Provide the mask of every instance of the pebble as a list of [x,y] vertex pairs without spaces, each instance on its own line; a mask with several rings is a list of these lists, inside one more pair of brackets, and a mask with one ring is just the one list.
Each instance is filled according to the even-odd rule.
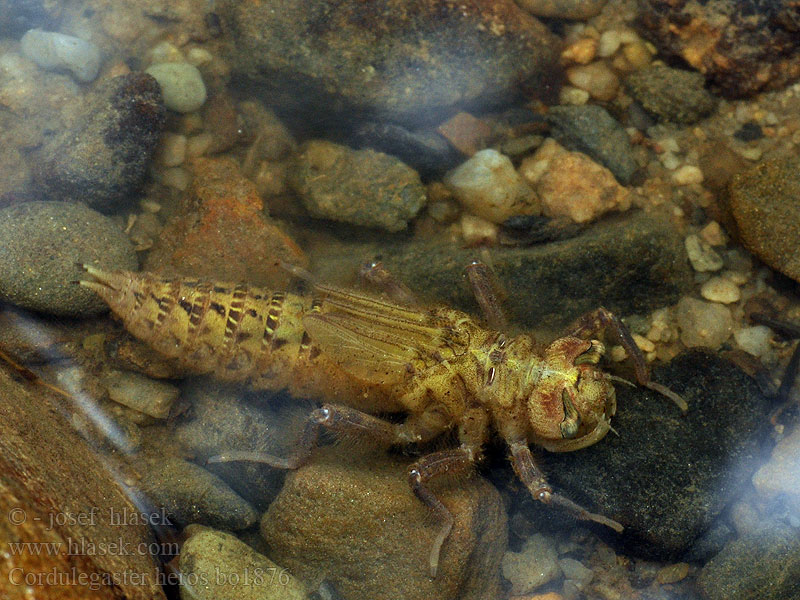
[[181,62],[168,62],[154,64],[148,67],[145,72],[155,78],[161,89],[165,106],[169,109],[181,113],[187,113],[197,111],[205,102],[207,97],[206,88],[199,70],[192,64]]
[[630,207],[630,192],[618,183],[610,171],[592,160],[583,153],[567,151],[552,138],[548,138],[534,155],[523,160],[519,172],[533,187],[540,201],[543,214],[552,217],[566,217],[577,223],[587,223],[612,210],[625,210]]
[[393,233],[406,229],[409,221],[416,216],[427,201],[426,191],[416,171],[395,157],[369,149],[358,150],[323,140],[311,140],[301,149],[289,174],[289,183],[312,216],[361,226],[379,228]]
[[671,584],[683,580],[688,574],[689,570],[689,566],[686,562],[682,562],[662,567],[658,572],[655,579],[661,584]]
[[697,166],[689,165],[685,165],[673,171],[672,180],[675,184],[680,185],[700,184],[703,180],[703,173]]
[[187,140],[186,136],[169,132],[167,132],[162,135],[156,154],[156,160],[162,165],[166,167],[175,167],[180,165],[184,162],[187,152]]
[[710,221],[699,233],[702,239],[712,246],[725,246],[728,240],[727,236],[720,225],[717,221]]
[[567,69],[566,74],[568,82],[575,87],[584,90],[593,98],[602,102],[607,102],[612,100],[616,97],[620,83],[616,75],[604,61],[597,61],[589,64],[573,66]]
[[154,464],[141,480],[138,486],[154,506],[163,507],[171,521],[181,527],[195,522],[217,528],[235,531],[249,528],[257,522],[258,514],[253,507],[232,490],[222,479],[198,465],[179,458],[163,458]]
[[184,584],[180,586],[180,600],[307,600],[309,596],[303,584],[286,569],[276,564],[231,534],[199,526],[191,526],[184,532],[190,536],[181,547],[178,569]]
[[705,88],[705,78],[698,72],[675,69],[662,64],[655,64],[641,69],[629,75],[625,82],[626,87],[633,98],[647,111],[661,120],[683,124],[695,123],[712,112],[716,105],[716,99]]
[[772,330],[766,326],[762,325],[741,328],[734,333],[735,340],[741,349],[763,360],[774,354],[771,343],[772,335]]
[[472,247],[483,245],[487,245],[492,246],[496,244],[499,231],[496,224],[476,216],[469,214],[462,214],[460,220],[461,231],[464,242],[467,246]]
[[31,310],[59,316],[89,316],[107,312],[107,305],[93,292],[72,282],[85,278],[85,273],[76,263],[88,263],[107,270],[121,269],[138,270],[138,261],[132,245],[121,229],[110,219],[82,204],[61,202],[30,202],[12,205],[0,210],[0,254],[4,258],[0,262],[0,299]]
[[723,258],[705,241],[695,234],[691,234],[685,238],[685,247],[690,262],[694,270],[698,272],[712,272],[721,270],[724,265]]
[[103,382],[107,388],[110,399],[137,411],[158,419],[166,419],[174,402],[178,397],[180,393],[179,389],[173,385],[132,372],[115,371],[103,377]]
[[580,561],[570,558],[563,558],[558,561],[559,566],[566,580],[572,581],[576,588],[581,591],[587,587],[594,577],[594,572],[590,569],[584,566]]
[[593,104],[581,106],[558,106],[550,108],[546,118],[551,127],[551,135],[567,149],[584,153],[609,169],[622,184],[628,184],[638,167],[628,135],[622,126],[602,107]]
[[464,207],[475,215],[499,225],[511,217],[521,215],[536,215],[541,213],[541,207],[535,193],[517,172],[509,158],[492,149],[487,149],[479,152],[445,176],[444,182],[453,193],[455,197]]
[[738,286],[726,277],[716,276],[710,279],[703,284],[700,291],[702,296],[707,300],[724,304],[730,304],[736,302],[742,297]]
[[500,597],[500,563],[506,548],[507,525],[503,503],[497,490],[480,476],[462,480],[458,486],[442,486],[436,494],[450,510],[455,522],[443,549],[436,579],[430,578],[429,559],[431,546],[440,528],[430,520],[430,510],[409,491],[407,480],[408,459],[398,459],[368,446],[362,450],[338,447],[317,448],[312,461],[287,475],[285,485],[261,520],[261,532],[270,549],[270,557],[306,582],[326,579],[346,598],[368,598],[372,600],[395,600],[399,598],[435,598],[441,600],[481,600]]
[[502,560],[502,569],[503,575],[511,584],[512,594],[527,594],[559,577],[561,573],[556,549],[550,538],[541,534],[535,534],[527,539],[520,552],[506,552]]
[[583,37],[569,45],[562,51],[561,58],[562,62],[585,65],[591,62],[596,57],[598,42],[595,38]]
[[573,105],[578,106],[586,104],[591,97],[587,91],[566,85],[561,88],[559,95],[559,102],[563,105]]
[[165,112],[157,83],[151,76],[141,73],[130,73],[101,82],[94,91],[82,100],[80,113],[73,128],[58,133],[38,152],[34,166],[34,178],[43,195],[51,200],[82,201],[102,212],[112,212],[127,204],[143,180],[165,122]]
[[620,32],[615,30],[607,30],[602,33],[598,41],[597,54],[602,58],[606,58],[612,56],[619,48],[622,42]]
[[42,68],[46,70],[56,70],[65,69],[71,72],[76,79],[85,83],[93,81],[98,75],[102,60],[100,50],[95,44],[76,37],[55,32],[48,32],[37,29],[31,29],[19,40],[22,54],[35,62]]
[[797,243],[800,235],[800,158],[794,150],[785,155],[767,160],[734,176],[729,185],[729,204],[745,246],[768,265],[796,281],[800,281],[800,247]]
[[733,319],[729,308],[720,304],[708,302],[689,297],[683,297],[679,302],[675,311],[676,320],[680,329],[680,338],[683,344],[688,347],[696,347],[700,346],[717,349],[731,336],[733,328]]

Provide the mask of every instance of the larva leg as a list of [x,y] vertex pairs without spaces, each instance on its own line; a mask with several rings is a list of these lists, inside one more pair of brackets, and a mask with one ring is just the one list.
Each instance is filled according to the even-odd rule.
[[481,262],[476,260],[466,267],[466,273],[476,299],[489,326],[496,330],[507,331],[507,321],[498,296],[493,275],[488,266]]
[[553,492],[544,474],[536,464],[526,440],[509,443],[511,454],[512,464],[519,478],[526,486],[535,499],[546,504],[553,504],[567,510],[579,519],[593,521],[604,525],[618,532],[622,532],[623,528],[621,524],[600,514],[592,513],[565,497]]
[[458,448],[436,452],[422,457],[408,468],[408,480],[414,494],[435,513],[441,523],[440,530],[435,539],[429,557],[430,577],[435,578],[437,573],[441,548],[451,531],[454,523],[453,515],[428,487],[427,482],[438,475],[462,473],[472,468],[473,463],[479,459],[488,431],[488,417],[484,409],[473,409],[466,412],[459,426],[459,438],[461,443]]
[[359,272],[360,277],[369,284],[374,286],[386,293],[392,300],[408,306],[413,306],[418,304],[416,297],[411,290],[383,266],[382,262],[378,261],[369,261],[363,264]]
[[601,307],[579,318],[575,323],[575,327],[568,335],[584,339],[595,338],[606,332],[610,333],[614,341],[620,344],[625,350],[633,362],[637,382],[642,386],[660,393],[674,402],[684,413],[688,411],[688,406],[682,398],[665,386],[651,380],[649,371],[644,356],[633,339],[629,330],[616,315]]
[[264,453],[241,451],[233,451],[209,458],[208,463],[246,461],[263,463],[279,469],[297,469],[308,461],[313,450],[317,446],[320,430],[324,428],[334,432],[362,435],[389,444],[427,441],[440,434],[442,429],[435,430],[429,421],[422,419],[415,419],[399,424],[394,424],[351,408],[335,405],[326,404],[311,413],[306,423],[295,452],[287,458],[278,457]]

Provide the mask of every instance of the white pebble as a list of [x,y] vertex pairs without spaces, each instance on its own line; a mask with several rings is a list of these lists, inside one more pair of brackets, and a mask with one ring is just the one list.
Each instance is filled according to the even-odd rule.
[[588,102],[590,96],[588,92],[572,86],[566,85],[560,89],[559,96],[560,104],[577,106],[584,105]]
[[679,167],[681,161],[672,151],[668,151],[659,155],[659,159],[663,166],[667,169],[673,171]]
[[187,113],[196,111],[203,105],[206,99],[206,89],[199,70],[193,65],[182,62],[156,63],[144,71],[154,77],[160,85],[165,105],[168,109],[181,113]]
[[770,343],[772,336],[772,331],[767,327],[763,325],[755,325],[757,326],[746,327],[739,330],[734,333],[734,339],[741,349],[759,358],[768,357],[774,352]]
[[683,297],[677,305],[675,313],[677,322],[681,331],[680,336],[682,343],[688,347],[695,347],[702,346],[717,349],[730,337],[733,326],[733,320],[730,310],[722,304],[712,303],[689,297]]
[[609,57],[615,53],[619,48],[621,44],[621,39],[620,32],[615,30],[604,31],[600,38],[598,44],[597,52],[599,56],[604,58]]
[[703,179],[702,171],[696,166],[692,165],[685,165],[675,171],[672,176],[673,182],[678,185],[686,185],[702,183]]
[[590,583],[593,578],[594,574],[592,570],[586,567],[580,562],[574,559],[569,558],[565,558],[558,561],[560,567],[566,579],[571,580],[579,590],[583,590]]
[[502,560],[502,572],[504,577],[512,583],[512,594],[525,594],[557,578],[560,574],[560,568],[557,561],[557,552],[549,538],[541,534],[534,534],[526,542],[520,553],[512,552],[506,552]]
[[728,278],[719,276],[715,276],[704,283],[701,288],[701,295],[707,300],[724,304],[728,304],[736,302],[742,297],[739,288]]
[[37,29],[31,29],[23,35],[20,41],[22,54],[35,62],[42,68],[46,70],[67,69],[81,82],[91,82],[97,77],[102,60],[98,47],[94,44],[76,37],[54,32],[48,32]]
[[700,272],[711,272],[721,270],[724,264],[722,257],[706,242],[700,239],[697,235],[691,234],[685,238],[685,247],[691,264],[695,271]]
[[509,158],[492,149],[487,149],[478,152],[445,176],[444,182],[459,202],[475,215],[492,222],[500,224],[511,216],[540,214],[541,209],[534,192],[517,172]]

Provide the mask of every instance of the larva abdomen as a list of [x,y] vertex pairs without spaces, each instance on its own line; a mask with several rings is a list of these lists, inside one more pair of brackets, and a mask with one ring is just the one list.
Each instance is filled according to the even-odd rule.
[[165,356],[175,359],[186,368],[196,373],[210,373],[223,380],[240,381],[256,377],[275,380],[274,385],[262,386],[277,389],[287,386],[288,379],[297,361],[308,348],[308,337],[302,325],[302,316],[310,307],[310,301],[296,295],[238,284],[210,282],[193,279],[169,280],[148,273],[106,272],[87,265],[83,266],[95,281],[80,281],[101,296],[117,316],[121,318],[127,330]]

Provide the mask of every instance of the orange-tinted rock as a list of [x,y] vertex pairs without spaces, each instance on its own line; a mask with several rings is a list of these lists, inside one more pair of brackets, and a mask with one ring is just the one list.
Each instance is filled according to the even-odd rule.
[[[132,525],[126,518],[123,525],[113,519],[126,515],[135,519],[140,513],[125,495],[108,467],[67,424],[58,408],[35,387],[28,387],[11,380],[4,369],[0,370],[0,535],[4,558],[0,563],[0,597],[4,600],[26,600],[33,597],[51,600],[153,600],[164,599],[151,546],[154,542],[148,528],[141,522]],[[19,546],[25,542],[54,544],[49,546]]]
[[199,158],[188,163],[195,176],[185,198],[182,212],[167,224],[145,263],[145,269],[173,275],[185,275],[231,281],[245,281],[256,285],[284,287],[290,278],[279,264],[280,259],[292,265],[305,266],[308,262],[303,252],[286,233],[264,215],[262,201],[253,182],[241,175],[236,162],[226,158]]
[[643,33],[667,56],[680,57],[731,96],[748,96],[760,91],[778,89],[800,78],[800,9],[794,0],[779,0],[767,2],[738,2],[734,0],[649,0],[640,3],[639,26]]
[[533,156],[524,160],[520,167],[520,173],[536,191],[540,199],[544,215],[552,217],[567,217],[578,224],[588,222],[611,210],[625,210],[630,206],[629,191],[618,183],[610,171],[581,152],[569,152],[552,139],[548,139]]

